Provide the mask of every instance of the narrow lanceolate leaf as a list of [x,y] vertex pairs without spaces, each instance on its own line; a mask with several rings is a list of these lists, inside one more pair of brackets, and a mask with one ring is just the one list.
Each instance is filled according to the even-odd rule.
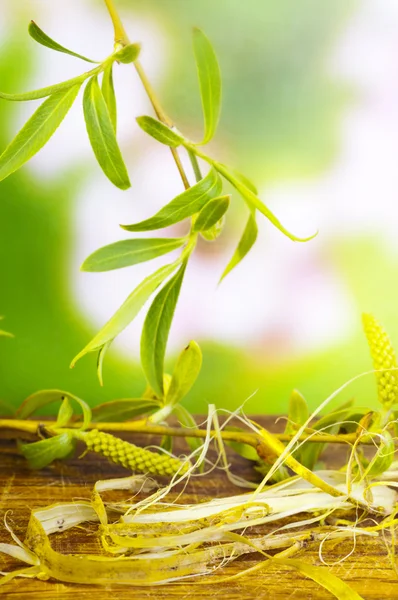
[[82,55],[76,53],[62,46],[52,39],[40,29],[38,25],[33,21],[31,21],[28,28],[29,35],[37,42],[42,45],[56,51],[70,55],[81,59],[84,61],[91,63],[99,63]]
[[106,353],[110,346],[112,342],[111,340],[110,342],[109,342],[105,344],[99,349],[97,357],[97,375],[99,382],[100,386],[103,386],[103,364]]
[[[331,435],[335,435],[339,432],[341,424],[344,423],[344,427],[348,428],[350,423],[354,423],[355,430],[356,428],[355,424],[358,423],[362,416],[368,412],[368,409],[362,409],[358,407],[354,409],[350,405],[344,406],[339,409],[320,418],[312,427],[314,430],[323,432]],[[301,463],[309,469],[313,470],[326,445],[322,443],[309,443],[301,445],[296,456]]]
[[220,221],[227,211],[230,204],[230,195],[225,195],[211,200],[203,207],[199,213],[193,226],[193,231],[197,232],[201,231],[205,231],[213,227],[216,223]]
[[102,85],[102,92],[105,102],[107,106],[110,117],[115,132],[116,134],[117,128],[117,107],[116,98],[113,80],[113,64],[109,64],[105,69],[103,74]]
[[0,92],[0,99],[11,101],[29,101],[44,98],[69,89],[75,86],[80,86],[85,80],[99,72],[100,68],[98,67],[94,69],[74,78],[40,89],[18,94],[11,94]]
[[205,132],[202,144],[209,142],[215,134],[220,115],[221,103],[221,77],[219,65],[213,48],[207,36],[200,30],[195,28],[193,32],[193,44],[200,87],[205,126]]
[[[248,445],[244,443],[235,441],[226,441],[226,444],[231,447],[234,451],[247,460],[251,460],[256,463],[259,459],[258,455],[254,447]],[[239,427],[233,426],[226,426],[225,429],[227,431],[232,431],[241,433],[245,433],[245,430]]]
[[76,85],[68,90],[56,93],[48,98],[36,111],[13,140],[0,157],[0,181],[4,179],[17,170],[37,153],[48,141],[62,122],[77,96],[80,86]]
[[287,424],[285,428],[285,433],[292,435],[308,420],[309,414],[308,406],[306,401],[304,397],[297,390],[293,390],[290,397],[289,402],[288,420]]
[[67,398],[71,397],[70,393],[60,390],[42,390],[31,395],[25,399],[18,409],[16,415],[21,419],[25,419],[29,417],[37,411],[46,406],[55,402],[63,402]]
[[246,185],[230,170],[222,164],[213,162],[213,164],[220,174],[228,180],[237,190],[242,196],[250,208],[255,209],[262,213],[276,228],[293,241],[306,242],[316,237],[317,233],[305,238],[300,238],[289,232],[282,224],[267,206],[266,207],[263,203],[251,189]]
[[150,260],[163,255],[182,246],[187,241],[183,238],[146,238],[144,239],[138,239],[124,240],[111,244],[99,249],[88,257],[81,266],[81,271],[96,272],[100,272],[112,270],[130,266]]
[[[381,435],[381,441],[378,447],[375,455],[367,467],[362,475],[361,480],[372,479],[380,475],[390,467],[394,459],[395,446],[394,441],[390,433],[386,429]],[[374,440],[375,444],[379,441],[375,435]]]
[[28,460],[29,466],[33,469],[40,469],[52,463],[54,460],[67,458],[74,453],[76,442],[74,434],[71,432],[66,432],[51,438],[28,444],[20,444],[19,448],[24,457]]
[[[182,426],[187,428],[198,429],[198,425],[195,420],[193,416],[185,407],[180,404],[178,404],[174,407],[173,412]],[[186,438],[191,451],[195,451],[202,446],[203,442],[202,438]]]
[[156,214],[150,218],[135,224],[129,225],[121,225],[125,230],[136,232],[154,230],[170,226],[185,219],[199,212],[207,202],[220,194],[222,187],[222,183],[220,178],[215,170],[211,169],[207,175],[199,182],[178,196],[165,206]]
[[255,211],[251,210],[248,220],[241,238],[235,251],[231,259],[225,269],[220,279],[220,282],[238,265],[249,252],[257,240],[258,229],[255,217]]
[[119,422],[134,418],[134,417],[153,412],[161,407],[159,401],[143,398],[131,398],[127,399],[120,399],[101,404],[93,409],[93,422]]
[[26,419],[39,410],[52,403],[57,402],[64,402],[66,398],[77,403],[83,415],[83,424],[81,428],[86,429],[91,421],[91,410],[85,401],[70,393],[59,390],[43,390],[33,394],[26,399],[24,401],[18,409],[16,415],[21,419]]
[[162,289],[158,294],[152,304],[149,310],[145,320],[141,338],[141,363],[148,383],[159,397],[163,397],[164,393],[163,381],[164,363],[167,341],[182,282],[186,266],[184,263],[173,277]]
[[112,58],[118,62],[125,64],[133,63],[138,57],[140,53],[141,48],[140,44],[134,43],[128,45],[124,47],[113,55]]
[[65,397],[58,412],[57,418],[55,426],[57,428],[65,428],[70,422],[72,418],[74,413],[72,405],[68,397]]
[[89,80],[84,93],[83,107],[87,130],[93,150],[98,162],[105,174],[114,185],[123,190],[127,189],[131,186],[126,168],[117,142],[115,133],[111,118],[104,97],[98,84],[97,76],[95,76]]
[[[231,170],[234,176],[240,181],[250,190],[255,194],[258,195],[258,190],[255,184],[246,176],[235,169]],[[227,168],[228,170],[228,167],[224,167]]]
[[152,117],[148,116],[140,116],[136,120],[141,129],[159,142],[171,147],[176,147],[180,145],[185,141],[183,137],[163,123]]
[[180,355],[173,373],[169,388],[166,395],[166,404],[176,404],[183,398],[186,396],[194,384],[200,372],[202,364],[202,354],[199,346],[195,341],[191,341],[184,349]]
[[111,341],[118,335],[132,322],[146,302],[164,280],[174,272],[177,267],[178,263],[174,263],[163,267],[148,277],[133,291],[122,305],[93,339],[72,361],[71,367],[75,366],[76,362],[86,354],[98,350]]

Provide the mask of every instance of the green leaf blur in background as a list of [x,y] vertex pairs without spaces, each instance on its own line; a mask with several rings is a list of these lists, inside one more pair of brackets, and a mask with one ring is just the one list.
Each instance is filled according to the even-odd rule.
[[[195,141],[203,138],[203,120],[194,57],[191,50],[192,26],[200,27],[211,41],[220,63],[223,80],[223,108],[214,144],[223,144],[223,160],[236,166],[260,185],[318,176],[328,168],[338,153],[341,139],[340,123],[355,99],[355,92],[331,73],[328,62],[335,43],[358,9],[359,3],[353,0],[321,3],[317,0],[279,1],[253,0],[243,6],[239,0],[202,0],[196,3],[179,0],[119,0],[124,15],[157,25],[168,41],[169,54],[158,91],[180,129]],[[16,405],[37,389],[66,389],[84,399],[92,406],[116,398],[140,398],[145,385],[141,367],[116,349],[110,349],[104,377],[105,387],[101,388],[95,376],[94,354],[69,371],[70,361],[96,332],[80,309],[71,289],[70,259],[75,243],[74,218],[76,200],[87,173],[77,164],[59,171],[56,177],[43,179],[25,167],[0,184],[0,314],[7,316],[7,330],[12,331],[16,339],[0,338],[0,399]],[[299,388],[312,408],[348,378],[371,367],[360,325],[360,312],[370,309],[385,323],[393,341],[398,342],[398,323],[395,318],[397,267],[398,260],[386,252],[378,239],[365,236],[353,239],[345,237],[327,246],[327,257],[351,295],[358,317],[358,326],[352,328],[347,339],[318,352],[275,358],[272,346],[243,349],[229,344],[201,341],[204,367],[184,406],[195,412],[204,412],[209,400],[232,410],[258,389],[245,410],[263,412],[285,412],[292,388]],[[33,52],[26,28],[38,5],[30,0],[18,3],[6,0],[7,16],[13,16],[6,34],[3,30],[0,57],[1,89],[7,92],[31,89],[29,78],[40,69],[40,52],[51,52],[38,46]],[[237,240],[247,228],[232,266],[244,255],[256,236],[256,227],[244,206],[241,212],[227,212]],[[19,105],[0,101],[0,147],[2,151],[15,135]],[[365,403],[377,402],[373,379],[359,381],[350,391]],[[109,72],[103,92],[114,132],[116,113]],[[102,3],[86,1],[84,10],[103,15]],[[176,356],[167,356],[166,370],[172,371]],[[98,167],[92,163],[86,167],[106,181]],[[226,284],[245,263],[245,258],[221,285]],[[60,40],[69,48],[67,30]],[[278,261],[278,257],[264,255],[263,261]],[[138,116],[144,112],[141,107],[131,106]],[[142,175],[131,172],[132,179]],[[56,134],[50,143],[56,145]]]

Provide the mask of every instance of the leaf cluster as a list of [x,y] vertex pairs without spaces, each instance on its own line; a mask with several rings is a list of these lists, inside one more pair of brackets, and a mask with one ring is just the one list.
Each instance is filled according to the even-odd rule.
[[[204,153],[203,147],[213,139],[220,119],[222,92],[221,72],[215,52],[209,40],[201,30],[194,28],[193,33],[193,46],[203,111],[204,135],[200,142],[192,142],[176,128],[150,116],[137,117],[137,123],[142,130],[157,141],[174,149],[180,147],[188,152],[194,167],[197,182],[170,201],[154,215],[140,222],[120,226],[128,232],[141,233],[162,230],[188,219],[191,223],[189,233],[181,238],[158,237],[126,239],[98,249],[83,262],[82,271],[101,272],[132,266],[180,250],[178,258],[147,277],[129,296],[118,310],[72,362],[72,366],[88,352],[98,351],[98,375],[102,385],[102,367],[106,351],[114,339],[136,316],[153,294],[157,293],[148,311],[141,338],[141,361],[148,384],[161,396],[164,392],[163,387],[164,359],[168,337],[179,294],[190,256],[194,250],[199,236],[208,241],[214,241],[221,234],[231,202],[231,195],[223,193],[224,182],[229,183],[248,207],[248,217],[235,251],[221,276],[221,280],[239,264],[255,244],[258,233],[256,219],[258,211],[293,241],[305,241],[286,230],[269,208],[260,200],[256,187],[243,175]],[[131,186],[130,179],[117,139],[117,105],[113,77],[114,64],[129,64],[137,61],[140,51],[140,44],[117,43],[112,53],[104,61],[95,61],[65,47],[52,39],[32,21],[29,26],[29,35],[38,43],[54,51],[63,53],[95,65],[92,69],[66,81],[44,88],[16,95],[0,93],[0,98],[12,101],[25,101],[46,98],[0,157],[0,181],[19,169],[47,143],[69,111],[83,86],[83,111],[88,135],[96,160],[107,177],[118,189],[125,190]],[[202,176],[198,160],[210,166],[208,172]]]
[[[90,63],[97,64],[94,68],[71,79],[40,89],[20,94],[0,93],[0,98],[11,101],[26,101],[47,98],[35,112],[0,156],[0,181],[4,179],[16,171],[35,155],[50,139],[62,122],[73,105],[82,86],[86,85],[84,94],[83,109],[88,133],[92,148],[100,166],[112,183],[123,190],[130,187],[129,177],[116,138],[116,104],[112,73],[115,62],[126,64],[136,61],[140,51],[140,44],[132,44],[122,48],[116,48],[109,57],[100,62],[89,59],[62,46],[48,36],[32,21],[29,26],[29,34],[38,43],[54,51],[64,53]],[[98,76],[102,76],[102,90],[98,85]]]

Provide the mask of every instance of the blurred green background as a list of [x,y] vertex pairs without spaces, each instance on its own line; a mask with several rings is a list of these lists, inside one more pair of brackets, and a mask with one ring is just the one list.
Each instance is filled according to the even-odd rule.
[[[205,356],[201,377],[185,403],[192,411],[205,412],[208,401],[232,410],[255,392],[244,409],[250,412],[284,412],[291,389],[298,388],[314,407],[349,378],[371,368],[360,324],[361,311],[374,311],[398,344],[397,295],[398,253],[386,243],[385,230],[394,231],[397,209],[390,206],[396,192],[393,169],[379,172],[384,183],[366,194],[371,166],[378,168],[371,155],[350,170],[353,160],[347,149],[366,136],[361,134],[380,114],[368,104],[372,89],[386,98],[395,93],[392,71],[365,81],[355,59],[350,73],[340,68],[351,55],[356,56],[359,32],[365,48],[368,41],[361,22],[373,19],[358,1],[280,0],[216,0],[119,0],[118,5],[137,38],[141,24],[145,30],[142,61],[153,68],[153,80],[167,110],[191,137],[201,136],[201,112],[190,39],[192,25],[203,28],[215,45],[223,72],[223,114],[213,152],[255,180],[265,200],[268,193],[278,214],[278,197],[289,199],[280,205],[282,213],[300,214],[300,228],[313,208],[316,213],[306,231],[319,219],[320,235],[311,248],[273,240],[278,236],[267,227],[260,233],[272,241],[255,265],[251,260],[246,281],[242,262],[238,287],[227,288],[237,302],[242,284],[256,295],[256,281],[270,262],[278,270],[296,271],[293,288],[284,282],[278,293],[285,303],[272,313],[257,337],[241,335],[211,336],[206,325],[198,336]],[[71,274],[71,261],[76,243],[76,212],[88,177],[102,178],[87,147],[87,161],[69,160],[48,177],[45,164],[24,168],[0,184],[0,313],[6,317],[3,327],[14,333],[15,339],[0,338],[0,399],[14,407],[37,389],[56,388],[71,391],[94,405],[107,399],[138,396],[145,386],[138,360],[118,346],[111,349],[106,358],[104,388],[96,380],[95,355],[82,360],[73,371],[68,368],[72,357],[88,342],[102,323],[92,323],[71,282],[84,274]],[[78,1],[1,0],[4,11],[0,50],[0,88],[6,92],[31,89],[33,81],[45,85],[85,69],[71,58],[73,72],[52,68],[50,82],[42,56],[51,51],[34,45],[26,33],[27,23],[33,17],[48,34],[78,52],[104,53],[112,47],[112,32],[102,1]],[[217,254],[228,256],[242,228],[243,209],[238,203],[219,244],[199,249],[206,269]],[[0,103],[0,147],[4,148],[33,107]],[[398,117],[394,110],[388,117],[384,136],[367,140],[380,160],[394,147]],[[340,399],[356,395],[362,404],[375,402],[375,386],[369,377],[349,388]],[[141,151],[134,141],[128,163],[135,181],[144,178],[142,171],[133,172]],[[341,291],[347,301],[324,308],[332,285]],[[369,2],[381,24],[391,7],[388,2]],[[308,290],[312,315],[296,307],[300,290]],[[242,300],[241,312],[263,324],[264,316]],[[345,181],[359,181],[363,175],[362,184],[338,202],[338,190],[346,190]],[[306,345],[307,326],[315,336],[320,320],[324,332],[318,342]],[[300,281],[300,261],[317,266],[315,276],[305,270]],[[57,133],[51,142],[51,152],[63,152]],[[327,283],[308,286],[308,280],[317,281],[319,273],[326,273]],[[285,332],[284,322],[298,330],[292,340]],[[271,277],[266,292],[267,299],[276,292]],[[195,311],[181,299],[182,315]],[[86,226],[95,227],[95,210]],[[342,323],[337,336],[334,331],[334,323]],[[377,59],[370,70],[378,75]],[[377,41],[370,36],[369,52]],[[169,359],[171,369],[175,355],[172,349]],[[330,335],[324,322],[330,320]]]

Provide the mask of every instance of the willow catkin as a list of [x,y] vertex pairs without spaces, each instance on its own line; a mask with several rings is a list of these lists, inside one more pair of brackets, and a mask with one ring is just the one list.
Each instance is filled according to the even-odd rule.
[[85,442],[88,450],[99,454],[108,458],[109,461],[120,465],[132,471],[155,474],[162,476],[173,476],[177,471],[182,474],[186,472],[190,466],[189,461],[184,462],[178,458],[172,457],[167,454],[159,454],[140,447],[109,434],[94,429],[93,431],[82,433],[78,436]]
[[390,340],[386,332],[374,316],[370,314],[364,314],[362,317],[364,330],[369,346],[375,370],[381,370],[376,374],[378,389],[378,394],[380,402],[388,406],[398,402],[398,371],[392,370],[383,370],[384,369],[395,369],[397,366],[396,356]]

